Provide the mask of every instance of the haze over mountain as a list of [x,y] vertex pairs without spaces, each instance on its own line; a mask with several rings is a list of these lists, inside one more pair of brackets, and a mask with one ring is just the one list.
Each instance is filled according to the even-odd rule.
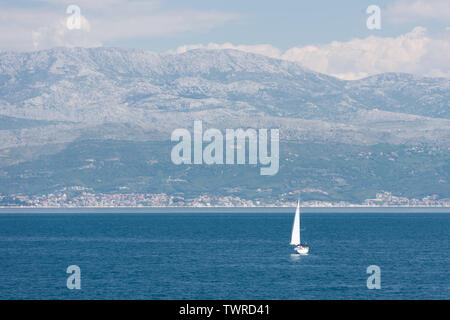
[[[306,69],[296,63],[234,50],[193,50],[180,54],[160,54],[139,50],[108,48],[57,48],[50,50],[24,53],[0,52],[0,176],[1,192],[29,192],[31,180],[23,180],[18,166],[31,164],[30,171],[37,180],[39,170],[54,170],[37,161],[55,156],[84,141],[168,141],[173,130],[177,128],[192,128],[193,120],[203,120],[204,126],[222,129],[243,127],[266,128],[279,128],[281,140],[302,144],[342,145],[365,148],[385,144],[401,149],[417,146],[439,150],[447,157],[450,144],[450,80],[445,78],[427,78],[398,73],[382,74],[359,80],[345,81]],[[443,196],[448,196],[448,178],[443,177],[433,190]],[[46,191],[75,183],[67,176],[46,187]],[[444,173],[448,176],[447,164],[439,163]],[[166,170],[162,176],[166,177],[174,174]],[[22,186],[15,188],[11,187],[11,183]],[[341,172],[343,179],[347,173]],[[79,184],[87,184],[80,179]],[[107,190],[114,191],[115,186]]]

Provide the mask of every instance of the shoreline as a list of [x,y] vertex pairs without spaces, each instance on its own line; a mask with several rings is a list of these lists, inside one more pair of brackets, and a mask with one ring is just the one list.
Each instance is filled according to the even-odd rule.
[[[46,208],[38,207],[0,207],[0,214],[15,213],[107,213],[290,213],[295,211],[295,207],[73,207],[69,208],[65,207],[50,207]],[[302,213],[450,213],[450,207],[355,207],[301,207]]]

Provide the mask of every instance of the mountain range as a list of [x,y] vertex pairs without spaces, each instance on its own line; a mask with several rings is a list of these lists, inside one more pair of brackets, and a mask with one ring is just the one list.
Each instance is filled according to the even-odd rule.
[[[400,73],[384,73],[359,80],[345,81],[307,69],[296,63],[234,50],[192,50],[179,54],[115,48],[57,48],[49,50],[30,52],[0,52],[0,194],[31,194],[51,192],[69,186],[79,185],[91,188],[97,192],[155,192],[160,191],[192,196],[205,193],[241,195],[244,199],[262,196],[275,198],[300,186],[322,192],[305,195],[309,199],[361,201],[383,190],[410,197],[419,197],[434,194],[441,198],[449,198],[450,102],[450,80],[445,78],[429,78]],[[279,128],[281,141],[280,174],[265,180],[257,175],[257,170],[211,167],[175,166],[170,163],[170,133],[177,128],[192,128],[194,120],[202,120],[206,128]],[[223,175],[222,181],[216,184],[202,177]],[[185,182],[174,187],[171,178],[178,176]],[[86,168],[86,160],[104,163]],[[110,159],[115,159],[114,170],[105,165]],[[268,192],[258,194],[255,190],[260,188],[261,183]],[[405,182],[419,184],[409,189],[404,187]],[[112,174],[116,170],[123,170],[124,174]]]

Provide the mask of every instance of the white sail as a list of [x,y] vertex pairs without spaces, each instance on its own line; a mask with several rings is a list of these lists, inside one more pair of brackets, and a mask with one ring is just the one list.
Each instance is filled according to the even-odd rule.
[[299,201],[298,201],[293,224],[291,240],[290,244],[293,245],[300,245],[300,212]]

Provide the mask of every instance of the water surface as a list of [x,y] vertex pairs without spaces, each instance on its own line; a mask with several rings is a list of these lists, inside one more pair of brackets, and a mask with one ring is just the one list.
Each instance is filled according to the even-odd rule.
[[[302,213],[302,237],[311,247],[310,256],[299,256],[294,254],[289,244],[293,213],[125,213],[0,214],[0,299],[450,299],[450,213]],[[82,290],[69,290],[66,286],[66,267],[77,264],[81,269]],[[370,265],[378,265],[381,269],[381,290],[368,290],[366,284],[367,277],[366,268]]]

